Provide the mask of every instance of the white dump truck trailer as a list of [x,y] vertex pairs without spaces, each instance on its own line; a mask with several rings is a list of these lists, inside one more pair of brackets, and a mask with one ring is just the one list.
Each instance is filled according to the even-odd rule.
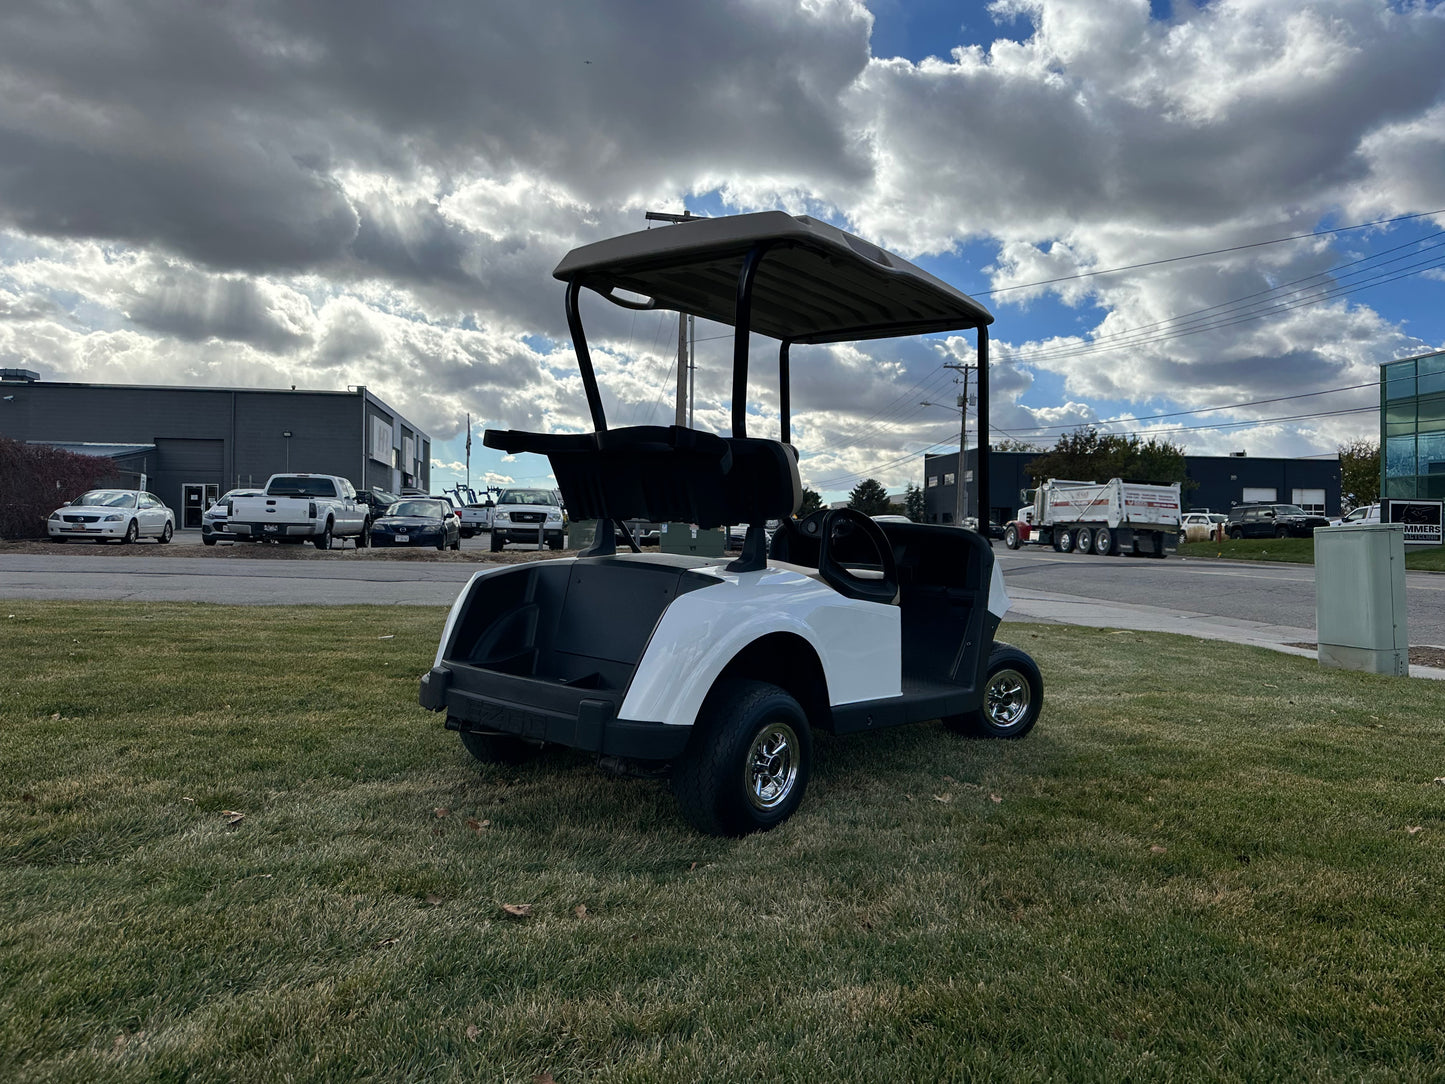
[[1050,479],[1035,490],[1025,492],[1025,499],[1032,499],[1005,528],[1005,544],[1014,550],[1027,543],[1051,544],[1056,551],[1119,555],[1146,555],[1160,559],[1176,549],[1181,517],[1180,484],[1154,485],[1125,482],[1117,478],[1101,483]]

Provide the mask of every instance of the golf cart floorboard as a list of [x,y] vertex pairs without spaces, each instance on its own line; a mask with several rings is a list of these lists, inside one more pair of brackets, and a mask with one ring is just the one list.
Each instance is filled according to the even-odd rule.
[[899,697],[837,705],[832,708],[833,732],[838,735],[927,721],[965,712],[979,706],[972,689],[949,682],[904,675]]

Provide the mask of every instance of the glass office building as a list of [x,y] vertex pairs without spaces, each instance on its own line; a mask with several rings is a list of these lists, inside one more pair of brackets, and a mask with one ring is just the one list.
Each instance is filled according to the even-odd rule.
[[1445,350],[1381,365],[1382,496],[1392,498],[1422,498],[1445,499]]

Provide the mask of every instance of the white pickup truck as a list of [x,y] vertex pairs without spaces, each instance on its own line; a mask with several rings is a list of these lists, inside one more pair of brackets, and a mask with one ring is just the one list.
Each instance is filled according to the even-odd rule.
[[371,518],[368,506],[360,502],[350,481],[342,477],[307,473],[271,475],[261,496],[233,497],[228,515],[228,531],[239,540],[299,543],[309,539],[319,549],[329,549],[335,537],[354,537],[359,548],[369,546]]

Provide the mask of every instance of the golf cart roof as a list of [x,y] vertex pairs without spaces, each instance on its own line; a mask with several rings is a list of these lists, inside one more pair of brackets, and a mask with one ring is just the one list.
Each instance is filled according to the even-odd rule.
[[[553,271],[556,279],[585,286],[626,307],[674,310],[735,326],[741,273],[750,255],[761,251],[751,292],[750,330],[788,343],[830,343],[978,328],[991,323],[994,317],[977,301],[914,265],[859,238],[813,218],[773,211],[710,219],[698,219],[603,240],[570,251]],[[614,295],[618,289],[650,300],[641,303]]]

